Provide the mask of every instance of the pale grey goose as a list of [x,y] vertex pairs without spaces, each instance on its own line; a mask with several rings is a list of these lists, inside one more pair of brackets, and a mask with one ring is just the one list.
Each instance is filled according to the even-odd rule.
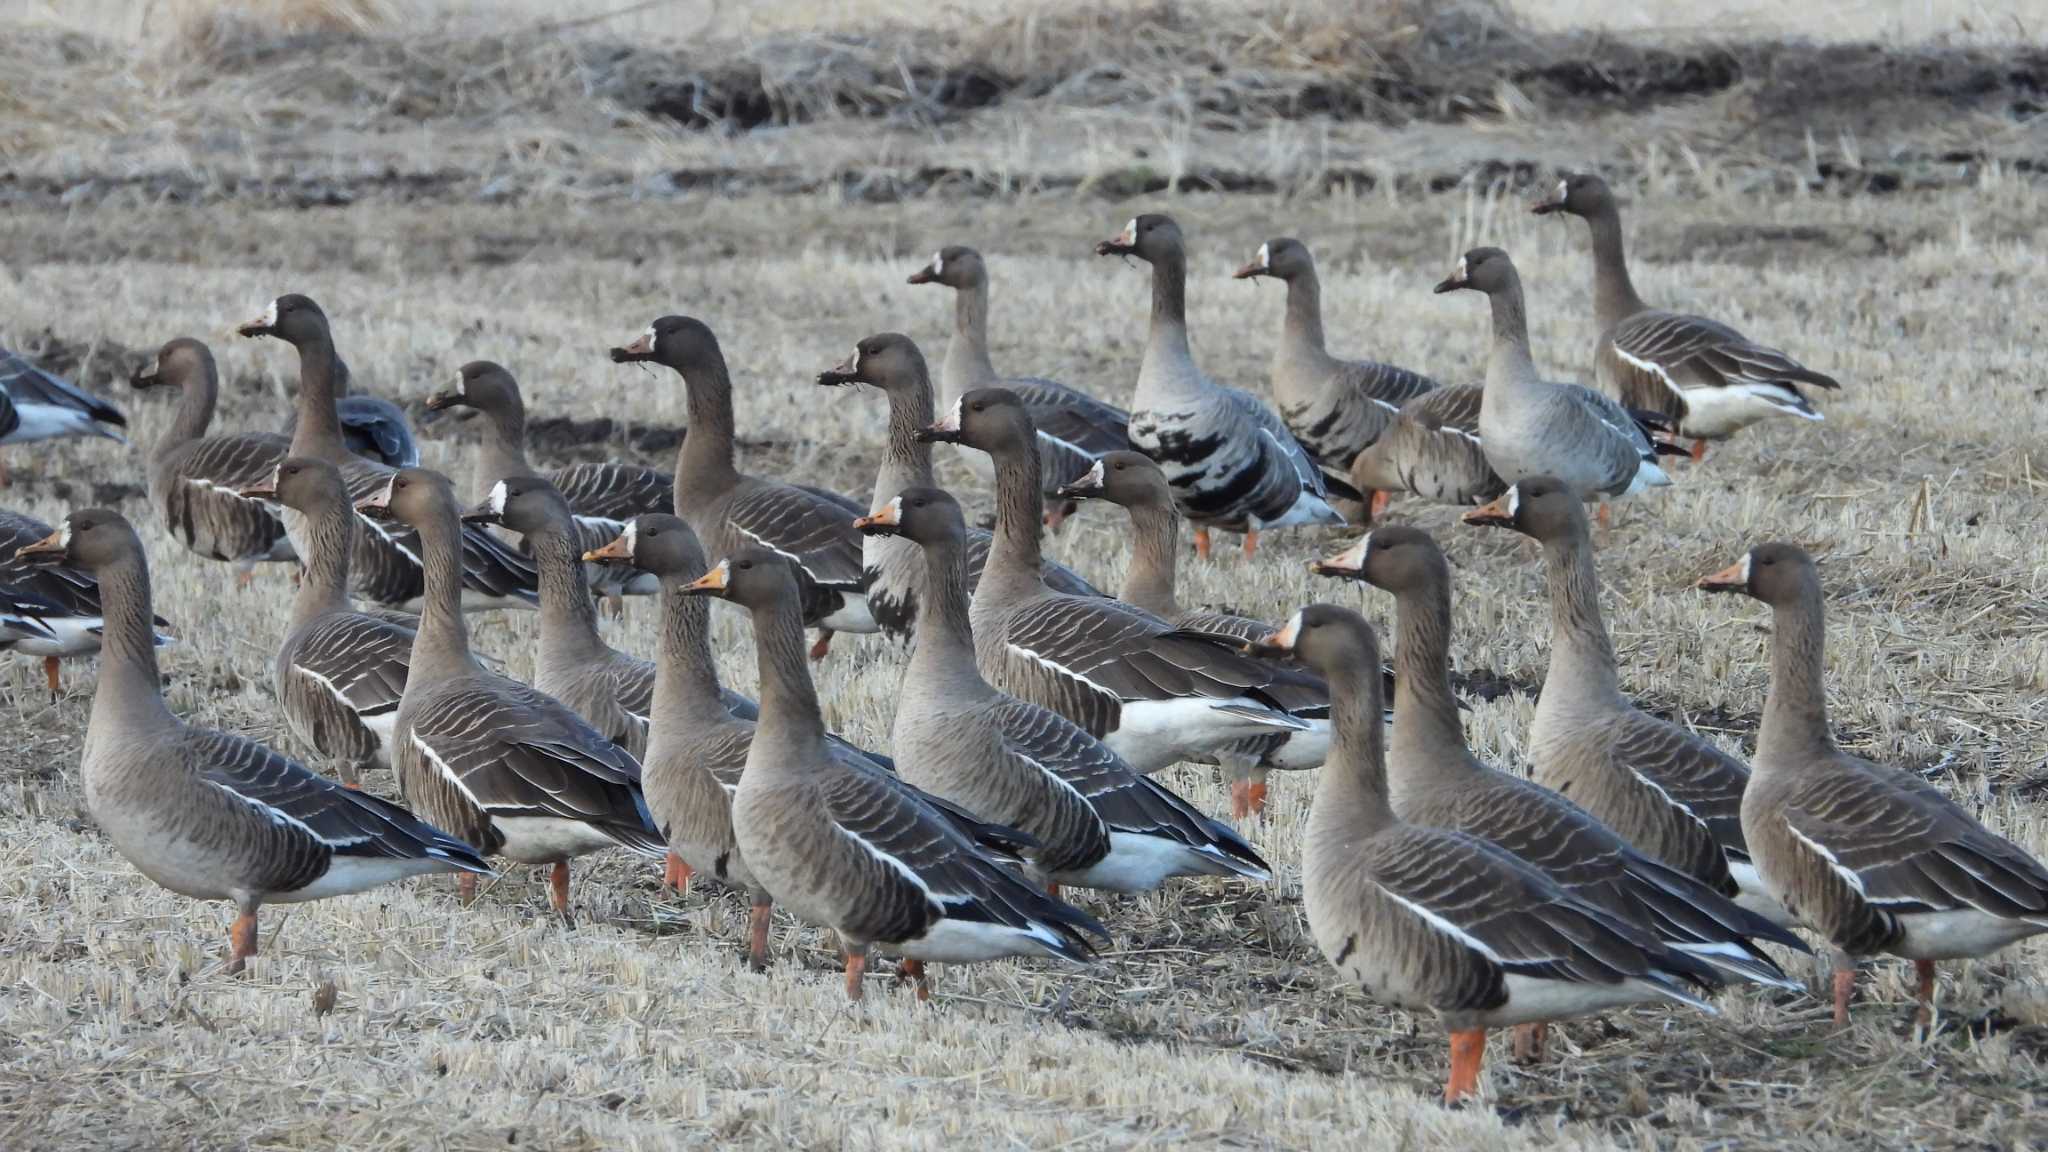
[[641,798],[639,763],[564,705],[529,686],[486,669],[471,653],[462,606],[464,525],[448,479],[425,469],[390,472],[383,484],[358,500],[358,510],[409,525],[418,539],[426,577],[420,619],[396,727],[394,764],[403,793],[416,808],[489,855],[500,855],[524,864],[552,864],[551,902],[566,923],[573,923],[568,904],[569,859],[615,846],[659,859],[664,847]]
[[1836,743],[1828,720],[1825,683],[1825,606],[1820,580],[1810,557],[1794,544],[1766,543],[1748,551],[1740,561],[1698,582],[1704,590],[1743,593],[1771,606],[1773,615],[1771,677],[1749,787],[1741,803],[1741,821],[1764,886],[1803,924],[1828,939],[1840,958],[1834,980],[1834,1019],[1846,1024],[1856,958],[1883,953],[1915,960],[1920,1021],[1931,1024],[1937,960],[1980,957],[2048,929],[2048,869],[2017,845],[1987,829],[1922,776],[1845,753]]
[[1480,385],[1451,385],[1431,390],[1405,403],[1380,436],[1352,459],[1349,475],[1354,487],[1371,494],[1371,519],[1383,510],[1391,493],[1403,491],[1434,503],[1464,505],[1481,503],[1503,492],[1505,485],[1486,458],[1479,428],[1484,391]]
[[1116,753],[1058,713],[996,691],[978,673],[965,578],[965,526],[958,504],[939,488],[911,486],[858,522],[865,533],[901,537],[920,546],[927,572],[914,652],[899,687],[891,741],[903,779],[991,821],[1020,828],[1040,842],[1028,856],[1036,874],[1049,882],[1126,892],[1150,891],[1176,875],[1236,875],[1264,881],[1270,870],[1250,845],[1154,780],[1135,771]]
[[[1430,535],[1410,526],[1377,528],[1338,556],[1311,565],[1318,574],[1363,581],[1393,594],[1396,600],[1395,703],[1387,766],[1394,814],[1410,824],[1451,829],[1480,837],[1536,865],[1573,896],[1653,933],[1671,947],[1690,952],[1732,977],[1799,989],[1752,939],[1806,951],[1798,938],[1689,876],[1642,854],[1569,798],[1476,759],[1465,744],[1459,706],[1450,684],[1451,573],[1442,553]],[[1541,1050],[1541,1026],[1517,1036],[1518,1056]]]
[[1788,918],[1759,882],[1741,826],[1740,811],[1750,769],[1700,735],[1637,709],[1619,689],[1613,648],[1601,616],[1597,573],[1586,512],[1574,493],[1552,478],[1537,476],[1510,487],[1499,499],[1463,515],[1468,524],[1508,528],[1538,540],[1542,545],[1551,605],[1552,632],[1549,664],[1527,743],[1535,779],[1585,808],[1638,849],[1781,924]]
[[[1223,641],[1241,643],[1271,633],[1273,624],[1222,611],[1183,608],[1175,594],[1179,521],[1164,474],[1153,460],[1133,450],[1106,453],[1085,476],[1061,489],[1061,495],[1076,499],[1099,499],[1123,507],[1130,517],[1132,555],[1120,599],[1155,615],[1180,630],[1208,635]],[[1232,770],[1232,815],[1238,821],[1264,810],[1269,769],[1305,770],[1321,766],[1327,754],[1329,738],[1327,687],[1305,670],[1289,669],[1303,691],[1311,693],[1314,703],[1289,710],[1309,725],[1308,729],[1253,736],[1220,748],[1215,758]]]
[[[245,337],[271,336],[295,347],[300,358],[299,418],[290,447],[290,455],[326,459],[340,471],[355,503],[385,486],[395,469],[351,452],[344,442],[335,403],[336,352],[327,316],[314,301],[298,293],[276,297],[258,318],[237,329]],[[413,607],[424,591],[424,575],[418,545],[412,534],[366,519],[358,529],[351,569],[356,595],[378,604]],[[537,573],[529,561],[482,529],[465,529],[459,542],[464,606],[474,609],[536,606]],[[295,512],[283,516],[289,534],[303,530]]]
[[263,502],[240,495],[242,490],[267,480],[290,448],[289,438],[268,432],[229,432],[208,434],[218,397],[218,370],[211,350],[200,340],[182,337],[165,342],[151,364],[133,374],[131,384],[140,391],[164,387],[179,389],[178,409],[170,426],[150,448],[148,479],[149,501],[174,539],[201,556],[233,564],[239,584],[247,584],[259,562],[292,562],[298,558],[281,520]]
[[[334,391],[343,442],[350,452],[395,468],[417,466],[419,462],[417,447],[404,411],[393,401],[377,396],[351,392],[351,372],[346,363],[336,357]],[[282,429],[288,439],[295,435],[299,412],[295,405]]]
[[[1006,377],[998,375],[990,357],[988,328],[989,292],[987,265],[978,250],[955,244],[938,250],[924,267],[909,275],[909,284],[939,284],[955,290],[954,330],[941,366],[938,406],[949,407],[964,392],[980,387],[1001,386],[1016,393],[1034,419],[1048,497],[1061,485],[1077,477],[1103,452],[1128,447],[1129,414],[1078,389],[1041,377]],[[1056,528],[1073,507],[1056,502],[1048,513],[1047,526]],[[969,452],[963,457],[987,479],[990,474],[984,458]]]
[[[99,437],[126,444],[127,440],[119,429],[126,428],[126,418],[117,407],[36,366],[30,360],[0,347],[0,444],[13,444],[63,437]],[[12,483],[4,454],[0,454],[0,487]]]
[[270,478],[242,490],[243,496],[277,502],[303,516],[308,549],[288,631],[272,666],[276,696],[291,728],[300,739],[339,764],[341,780],[350,787],[358,786],[363,768],[392,765],[393,738],[416,632],[409,624],[355,610],[349,598],[349,569],[358,519],[338,468],[323,459],[291,456],[279,462]]
[[[470,409],[481,415],[482,432],[472,472],[471,490],[479,500],[500,479],[543,475],[528,462],[526,412],[519,386],[509,370],[491,361],[471,361],[458,368],[452,387],[429,396],[425,406],[431,411]],[[666,472],[646,466],[608,461],[574,463],[545,473],[545,478],[560,492],[579,523],[580,551],[602,547],[621,532],[625,522],[638,514],[673,510],[673,478]],[[652,594],[654,581],[630,570],[613,568],[593,571],[592,586],[603,595]]]
[[1705,317],[1652,308],[1637,295],[1627,270],[1619,211],[1608,185],[1596,174],[1563,175],[1552,195],[1532,207],[1537,214],[1563,212],[1587,220],[1593,248],[1595,323],[1600,331],[1593,361],[1598,385],[1630,408],[1666,414],[1675,422],[1677,434],[1693,438],[1692,457],[1703,458],[1707,441],[1723,438],[1771,416],[1791,416],[1816,421],[1823,419],[1800,388],[1839,389],[1837,380],[1804,366],[1781,351],[1752,342],[1727,325]]
[[1630,411],[1608,397],[1580,385],[1547,381],[1540,377],[1530,353],[1523,293],[1519,276],[1508,254],[1498,248],[1477,248],[1462,256],[1453,275],[1435,286],[1438,293],[1467,288],[1487,294],[1491,306],[1492,332],[1480,419],[1481,448],[1496,473],[1509,484],[1538,474],[1557,477],[1582,499],[1604,503],[1671,482],[1655,462],[1655,448]]
[[156,884],[193,899],[233,901],[239,914],[230,932],[229,972],[237,972],[257,949],[257,909],[261,904],[296,902],[354,893],[419,874],[454,871],[470,877],[489,870],[472,847],[374,796],[343,788],[264,746],[231,733],[188,725],[171,712],[163,699],[151,625],[149,576],[141,542],[120,514],[98,509],[73,512],[49,538],[21,550],[23,560],[86,569],[98,579],[105,619],[103,650],[81,760],[86,806],[118,851]]
[[1273,357],[1270,380],[1278,412],[1304,448],[1325,465],[1347,471],[1360,451],[1381,438],[1404,403],[1436,388],[1434,380],[1415,372],[1379,361],[1339,359],[1328,352],[1325,341],[1319,276],[1307,246],[1296,238],[1282,237],[1263,242],[1252,260],[1236,270],[1235,279],[1274,278],[1286,284],[1286,305],[1281,337]]
[[1720,983],[1711,966],[1659,942],[1653,932],[1570,894],[1533,863],[1469,833],[1416,825],[1399,817],[1390,799],[1378,648],[1370,625],[1352,611],[1311,604],[1255,648],[1298,658],[1330,680],[1335,728],[1331,756],[1320,774],[1304,840],[1302,867],[1303,900],[1312,937],[1339,973],[1378,1000],[1437,1015],[1449,1032],[1451,1064],[1444,1095],[1449,1102],[1476,1093],[1487,1029],[1597,1013],[1641,1002],[1668,1001],[1712,1010],[1694,994]]
[[1251,393],[1220,385],[1197,366],[1190,352],[1185,311],[1186,257],[1180,228],[1168,215],[1148,214],[1133,218],[1116,238],[1097,244],[1097,254],[1135,256],[1150,265],[1153,288],[1150,325],[1129,424],[1130,445],[1158,461],[1166,471],[1182,514],[1194,526],[1197,551],[1207,556],[1211,528],[1245,532],[1245,554],[1254,553],[1260,531],[1297,524],[1345,524],[1344,518],[1326,501],[1330,490],[1319,465],[1276,414]]
[[736,840],[747,865],[779,905],[800,918],[835,931],[845,952],[847,995],[858,1000],[869,947],[905,957],[905,974],[916,980],[919,998],[929,995],[922,965],[929,961],[956,963],[1029,956],[1086,961],[1095,955],[1082,933],[1107,934],[1092,918],[1028,885],[989,855],[927,798],[880,773],[850,765],[830,750],[804,656],[802,599],[795,562],[765,548],[751,546],[720,560],[688,589],[737,603],[751,612],[761,687],[761,718],[751,741],[732,809]]
[[[829,386],[866,384],[881,389],[889,404],[888,437],[873,492],[870,511],[878,511],[895,494],[909,487],[933,485],[931,445],[917,436],[935,417],[926,360],[913,341],[901,334],[889,333],[863,338],[843,363],[818,375],[819,384]],[[869,610],[884,632],[899,639],[912,635],[918,598],[924,582],[924,561],[915,543],[894,537],[870,535],[863,542],[863,560]],[[1045,559],[1042,564],[1047,585],[1057,591],[1079,595],[1101,595],[1085,579],[1059,563]],[[965,543],[966,578],[971,593],[988,558],[992,533],[970,528]],[[965,453],[986,462],[984,453]]]
[[998,689],[1067,716],[1143,772],[1152,773],[1176,761],[1211,756],[1240,738],[1309,727],[1287,709],[1317,702],[1271,666],[1248,658],[1214,638],[1176,632],[1170,623],[1147,611],[1115,600],[1058,593],[1047,587],[1041,570],[1042,489],[1028,412],[1003,388],[971,391],[921,436],[966,445],[988,453],[994,462],[997,508],[995,538],[972,604],[972,623],[982,675]]
[[[59,665],[62,660],[99,652],[104,618],[98,582],[89,571],[44,560],[32,566],[16,560],[23,548],[51,536],[54,527],[26,514],[0,508],[0,593],[9,604],[11,619],[0,627],[0,649],[42,658],[48,688],[53,697],[61,692]],[[169,627],[160,616],[153,622],[158,629]],[[170,638],[159,633],[157,646],[168,644]]]
[[834,632],[874,632],[880,630],[866,601],[861,539],[850,523],[865,510],[857,503],[817,488],[771,480],[739,472],[734,463],[734,424],[731,377],[717,338],[703,321],[683,316],[662,316],[629,346],[610,350],[616,363],[647,362],[669,367],[684,379],[690,430],[678,450],[674,512],[689,522],[714,559],[755,544],[795,557],[807,624],[821,630],[811,656],[822,659]]

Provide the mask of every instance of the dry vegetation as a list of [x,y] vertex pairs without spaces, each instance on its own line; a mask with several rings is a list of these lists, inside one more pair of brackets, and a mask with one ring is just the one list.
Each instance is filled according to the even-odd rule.
[[[2041,133],[2030,50],[1875,4],[1871,29],[1971,34],[1884,57],[1749,39],[1699,48],[1522,28],[1491,7],[1030,9],[990,27],[957,15],[835,38],[728,25],[729,42],[670,37],[687,5],[554,32],[538,4],[478,29],[480,5],[278,3],[154,8],[152,28],[45,20],[0,42],[0,336],[126,402],[143,446],[169,421],[118,383],[162,339],[205,335],[223,359],[229,426],[275,425],[295,366],[278,348],[231,339],[231,325],[281,290],[318,296],[360,381],[415,402],[461,360],[488,355],[516,370],[538,414],[618,422],[553,431],[551,453],[661,453],[683,405],[671,378],[607,364],[602,353],[666,310],[708,318],[734,361],[747,462],[866,492],[882,429],[882,401],[807,384],[861,334],[900,328],[939,354],[949,302],[901,281],[937,245],[971,241],[991,254],[997,362],[1127,397],[1143,337],[1143,273],[1087,254],[1140,205],[1178,213],[1192,241],[1196,354],[1222,378],[1257,384],[1279,326],[1280,294],[1225,278],[1270,233],[1304,236],[1322,261],[1332,344],[1460,380],[1481,370],[1480,303],[1427,292],[1457,252],[1480,240],[1508,246],[1528,276],[1539,358],[1580,375],[1593,337],[1582,229],[1521,213],[1514,182],[1544,164],[1599,161],[1623,186],[1644,294],[1729,319],[1843,378],[1824,425],[1759,428],[1620,517],[1601,550],[1607,607],[1630,688],[1739,749],[1751,738],[1764,684],[1765,616],[1751,603],[1687,590],[1758,538],[1794,538],[1821,553],[1832,613],[1831,685],[1838,722],[1857,751],[1920,767],[2034,852],[2048,852],[2048,555],[2038,510],[2048,486],[2048,382],[2040,370]],[[883,990],[849,1007],[817,934],[779,921],[773,972],[744,972],[737,902],[658,894],[653,870],[606,858],[586,869],[579,931],[563,933],[527,875],[509,874],[470,912],[435,883],[266,914],[264,951],[245,980],[221,975],[223,910],[167,897],[112,853],[83,811],[74,758],[89,704],[89,665],[54,704],[27,661],[0,667],[0,1147],[1100,1147],[1187,1142],[1228,1146],[2038,1148],[2048,1076],[2048,948],[2036,943],[1946,977],[1939,1033],[1914,1039],[1899,966],[1876,965],[1854,1027],[1838,1033],[1812,998],[1734,993],[1718,1019],[1649,1010],[1568,1026],[1546,1066],[1491,1065],[1487,1106],[1444,1112],[1440,1033],[1339,987],[1304,932],[1296,867],[1311,781],[1285,778],[1254,837],[1278,866],[1272,888],[1190,883],[1154,899],[1092,903],[1119,935],[1105,963],[1082,973],[1021,964],[945,971],[929,1006]],[[289,602],[281,573],[238,595],[227,570],[175,549],[138,495],[141,456],[102,443],[10,452],[18,482],[0,499],[50,519],[81,503],[114,503],[146,529],[162,610],[185,641],[165,657],[174,708],[291,747],[270,701],[268,662]],[[1470,740],[1496,762],[1517,764],[1548,642],[1540,573],[1519,541],[1457,527],[1451,511],[1396,506],[1444,540],[1459,575],[1457,666],[1474,679]],[[1249,566],[1188,564],[1189,598],[1274,617],[1319,596],[1389,617],[1384,599],[1309,579],[1300,563],[1341,539],[1293,534]],[[846,638],[820,673],[831,721],[861,740],[883,741],[900,657],[877,639]],[[644,99],[660,85],[750,69],[775,79],[787,123],[690,129]],[[1720,53],[1737,76],[1719,89],[1590,96],[1511,75],[1571,60],[1636,63],[1649,78]],[[1993,75],[1989,88],[1909,87],[1880,103],[1837,92],[1801,112],[1779,67],[1860,59],[1868,77]],[[1091,509],[1053,549],[1111,587],[1124,564],[1112,510]],[[988,108],[948,107],[936,85],[975,64],[1009,85]],[[485,622],[480,643],[527,671],[532,619]],[[743,623],[720,620],[729,679],[754,683]],[[467,476],[462,430],[437,429],[428,460]],[[611,637],[649,653],[653,610],[639,603]],[[814,9],[841,23],[912,8],[869,0]],[[1174,782],[1217,811],[1219,782],[1183,769]],[[1363,96],[1355,106],[1302,107],[1312,83]],[[289,27],[252,22],[252,9],[316,13]],[[914,84],[875,79],[895,59]]]

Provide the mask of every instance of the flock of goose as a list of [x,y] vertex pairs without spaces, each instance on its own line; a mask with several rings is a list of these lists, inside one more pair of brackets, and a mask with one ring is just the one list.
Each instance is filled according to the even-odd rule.
[[[1437,288],[1487,295],[1493,334],[1484,387],[1441,387],[1409,370],[1334,358],[1325,347],[1315,263],[1299,240],[1273,239],[1237,275],[1283,280],[1289,296],[1267,402],[1206,376],[1188,347],[1183,233],[1167,215],[1141,215],[1096,250],[1150,265],[1150,330],[1130,413],[1051,380],[999,376],[988,353],[988,270],[973,249],[944,248],[909,279],[953,289],[957,323],[936,384],[908,337],[871,335],[817,383],[870,386],[888,401],[888,438],[869,500],[738,470],[730,373],[704,321],[665,315],[610,358],[679,374],[690,419],[673,474],[617,462],[538,472],[527,462],[521,391],[504,366],[473,361],[427,406],[478,411],[483,432],[465,502],[450,477],[418,467],[402,412],[350,394],[326,314],[305,295],[282,295],[240,333],[289,343],[300,359],[296,420],[284,433],[210,433],[218,373],[203,342],[172,339],[133,383],[178,390],[177,416],[150,452],[149,499],[165,530],[197,556],[238,566],[293,562],[299,587],[274,667],[277,706],[342,784],[245,737],[186,724],[163,701],[145,551],[119,513],[76,510],[55,527],[8,515],[0,639],[50,660],[97,650],[100,664],[81,761],[87,806],[121,854],[170,891],[235,904],[228,971],[256,952],[258,906],[343,895],[419,874],[455,873],[465,902],[496,859],[550,867],[552,905],[568,921],[570,861],[615,848],[662,861],[667,885],[705,876],[751,899],[751,962],[766,966],[772,908],[835,932],[855,999],[870,949],[897,956],[924,998],[927,964],[1017,956],[1089,961],[1107,929],[1059,895],[1068,886],[1136,894],[1191,876],[1267,878],[1258,849],[1151,775],[1184,760],[1228,770],[1238,828],[1261,808],[1268,770],[1319,770],[1301,865],[1309,927],[1331,964],[1373,998],[1439,1016],[1450,1033],[1449,1100],[1476,1092],[1486,1030],[1513,1026],[1518,1057],[1540,1058],[1545,1022],[1653,1000],[1696,1007],[1731,981],[1795,987],[1763,945],[1804,951],[1797,925],[1836,951],[1834,1014],[1846,1020],[1856,961],[1883,953],[1917,961],[1922,1019],[1932,1010],[1935,960],[1979,956],[2048,928],[2048,870],[1914,775],[1840,751],[1825,713],[1822,590],[1810,558],[1792,544],[1758,544],[1699,587],[1754,596],[1775,609],[1771,688],[1751,763],[1631,704],[1616,677],[1586,510],[1671,482],[1657,462],[1776,414],[1820,420],[1805,391],[1836,383],[1712,320],[1648,307],[1629,285],[1615,200],[1597,177],[1568,176],[1536,207],[1586,219],[1595,256],[1598,389],[1542,379],[1531,360],[1520,281],[1506,252],[1474,249]],[[1468,506],[1466,524],[1510,529],[1541,543],[1552,602],[1553,646],[1521,776],[1470,753],[1449,679],[1452,577],[1436,541],[1415,527],[1378,525],[1313,571],[1391,593],[1398,623],[1390,673],[1367,621],[1342,606],[1311,604],[1280,625],[1182,606],[1174,590],[1182,519],[1205,557],[1215,532],[1242,533],[1247,558],[1267,530],[1375,516],[1393,494]],[[824,658],[837,631],[910,639],[887,757],[827,732],[805,658]],[[1087,499],[1123,507],[1133,556],[1120,598],[1044,557],[1043,533]],[[8,437],[114,432],[119,412],[16,359],[4,361]],[[540,648],[534,684],[508,678],[470,647],[469,612],[536,607]],[[708,627],[708,597],[750,615],[760,677],[758,704],[719,685]],[[951,445],[995,487],[994,531],[973,530],[933,477],[933,444]],[[649,663],[607,645],[599,608],[626,594],[659,600],[659,655]],[[358,789],[362,771],[393,769],[404,808]]]

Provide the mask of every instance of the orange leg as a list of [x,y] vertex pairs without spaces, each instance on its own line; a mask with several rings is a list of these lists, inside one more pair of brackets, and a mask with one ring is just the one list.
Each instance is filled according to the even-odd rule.
[[574,929],[575,922],[569,907],[569,863],[565,860],[556,862],[552,867],[550,877],[550,895],[552,905],[562,919],[566,927]]
[[1849,1018],[1849,1003],[1855,982],[1856,974],[1854,968],[1836,970],[1833,974],[1833,994],[1834,1022],[1838,1025],[1847,1025]]
[[900,965],[897,982],[914,981],[916,998],[920,1001],[928,1001],[930,994],[929,980],[923,961],[912,958],[905,958]]
[[1537,1063],[1543,1060],[1547,1045],[1547,1024],[1542,1021],[1515,1026],[1513,1034],[1514,1059],[1516,1063],[1525,1065]]
[[862,979],[867,961],[865,951],[858,954],[849,951],[845,956],[845,984],[847,996],[850,1000],[859,1001],[862,997]]
[[757,971],[765,970],[768,965],[768,952],[772,905],[766,902],[751,905],[749,917],[749,964]]
[[1054,899],[1059,899],[1061,886],[1055,882],[1047,885],[1047,892],[1048,896]]
[[1047,530],[1056,531],[1061,527],[1065,520],[1077,510],[1074,501],[1058,501],[1049,507],[1043,515],[1042,520],[1044,526]]
[[1367,518],[1368,523],[1376,522],[1385,513],[1391,502],[1391,492],[1386,490],[1371,490]]
[[53,655],[45,657],[43,663],[48,689],[53,699],[61,694],[61,680],[59,672],[59,658]]
[[1486,1037],[1485,1029],[1450,1032],[1450,1070],[1444,1094],[1445,1103],[1455,1103],[1478,1092],[1478,1079],[1484,1056]]
[[1918,1022],[1923,1029],[1932,1023],[1934,1001],[1936,986],[1936,966],[1934,960],[1923,959],[1915,961],[1917,978]]
[[254,577],[254,568],[247,568],[238,572],[235,578],[235,584],[238,590],[246,590],[251,584]]
[[1193,535],[1195,548],[1198,558],[1206,559],[1210,556],[1211,544],[1209,532],[1206,527],[1197,527]]
[[1234,779],[1231,784],[1232,822],[1241,823],[1250,817],[1252,809],[1250,797],[1251,783],[1250,779]]
[[1702,439],[1695,439],[1692,444],[1690,450],[1691,459],[1695,462],[1702,462],[1707,452],[1708,442]]
[[291,586],[295,589],[299,588],[302,584],[303,578],[303,569],[294,565],[289,574]]
[[1606,530],[1610,523],[1610,505],[1603,501],[1596,505],[1596,522],[1602,530]]
[[472,905],[476,899],[477,891],[477,874],[469,872],[461,872],[457,878],[459,902],[466,907]]
[[818,637],[809,651],[809,658],[813,661],[821,661],[827,654],[834,634],[832,630],[820,628],[818,632]]
[[256,954],[258,947],[258,929],[256,916],[253,911],[244,911],[235,920],[230,931],[230,955],[226,971],[230,974],[240,974],[244,969],[246,960]]
[[1242,550],[1242,554],[1245,559],[1251,559],[1256,553],[1259,540],[1259,533],[1257,529],[1249,529],[1245,535]]
[[689,891],[693,870],[677,853],[671,851],[665,856],[663,883],[664,887],[671,888],[685,895]]
[[1268,787],[1265,773],[1261,769],[1248,781],[1247,792],[1247,800],[1250,813],[1256,816],[1263,814],[1266,806]]

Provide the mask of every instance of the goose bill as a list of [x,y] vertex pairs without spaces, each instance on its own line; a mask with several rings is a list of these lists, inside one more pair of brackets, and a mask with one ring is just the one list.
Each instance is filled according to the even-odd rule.
[[611,357],[614,362],[625,362],[652,359],[657,335],[651,325],[632,342],[623,348],[612,348]]
[[1099,458],[1093,464],[1088,472],[1081,477],[1059,488],[1055,494],[1066,499],[1083,499],[1098,496],[1104,489],[1106,482],[1104,463]]
[[1325,560],[1312,561],[1309,566],[1312,573],[1326,576],[1353,577],[1363,573],[1370,548],[1370,535],[1366,535],[1335,556]]
[[1534,203],[1531,207],[1532,214],[1545,215],[1563,209],[1568,198],[1568,184],[1560,179],[1550,195]]
[[373,518],[388,518],[394,476],[376,490],[366,495],[356,502],[355,507],[357,511]]
[[917,439],[924,442],[959,443],[962,418],[962,401],[957,400],[947,414],[931,425],[917,433]]
[[859,382],[858,365],[860,350],[857,344],[848,357],[833,368],[820,373],[817,378],[818,384],[827,386],[844,385]]
[[278,316],[277,302],[273,299],[256,319],[242,325],[237,330],[243,337],[256,337],[270,335],[275,332]]
[[1245,652],[1256,655],[1285,655],[1293,652],[1298,636],[1301,620],[1300,612],[1296,612],[1283,627],[1262,637],[1247,642],[1243,647]]
[[48,536],[21,548],[16,553],[16,560],[33,565],[53,565],[62,563],[67,552],[70,538],[69,522],[61,525]]
[[694,594],[721,595],[728,588],[730,568],[728,561],[721,560],[715,567],[682,589],[686,592]]
[[584,562],[615,564],[629,564],[632,560],[632,542],[628,533],[619,536],[600,548],[584,552],[581,557]]
[[1270,244],[1262,244],[1255,256],[1254,259],[1241,266],[1232,276],[1236,279],[1247,279],[1266,275],[1270,267]]
[[1701,590],[1711,592],[1742,592],[1747,590],[1750,578],[1751,560],[1749,555],[1745,554],[1742,559],[1719,571],[1700,579],[1696,586]]
[[891,498],[880,510],[858,518],[854,522],[855,528],[868,535],[884,535],[891,534],[888,530],[898,527],[901,522],[901,496]]
[[1476,526],[1513,527],[1515,520],[1518,502],[1517,491],[1511,486],[1508,491],[1485,505],[1471,509],[1461,515],[1461,522]]
[[907,282],[914,285],[932,283],[937,281],[943,271],[943,261],[942,254],[935,253],[926,267],[920,269],[910,275]]

